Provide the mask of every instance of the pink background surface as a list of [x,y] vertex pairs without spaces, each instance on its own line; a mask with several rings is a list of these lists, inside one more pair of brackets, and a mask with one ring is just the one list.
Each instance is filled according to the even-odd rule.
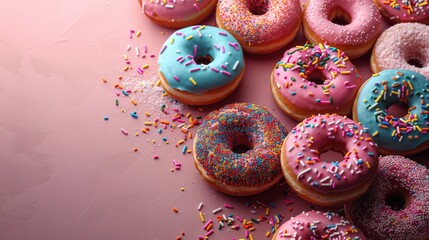
[[[289,130],[298,123],[288,117],[276,106],[270,92],[269,77],[274,65],[288,48],[305,42],[302,32],[287,48],[273,54],[261,56],[245,55],[247,68],[243,81],[233,95],[217,104],[198,109],[172,103],[168,97],[162,97],[160,88],[151,86],[156,82],[157,54],[164,41],[174,30],[157,26],[143,16],[137,1],[100,1],[20,0],[0,3],[0,122],[0,239],[173,239],[185,232],[184,239],[194,239],[205,234],[197,209],[200,202],[204,203],[202,210],[207,221],[217,219],[212,211],[226,203],[233,205],[234,209],[223,209],[219,214],[232,214],[248,220],[265,215],[266,207],[270,209],[269,218],[281,213],[287,219],[313,207],[292,193],[287,195],[288,187],[284,183],[253,197],[233,197],[218,192],[210,188],[195,170],[192,154],[182,154],[183,145],[192,148],[192,139],[175,148],[176,143],[185,136],[180,131],[169,127],[158,133],[161,126],[145,126],[144,122],[157,118],[170,120],[176,107],[183,115],[189,112],[194,116],[204,116],[211,110],[236,101],[246,101],[266,106]],[[210,239],[244,238],[245,231],[240,222],[236,221],[240,228],[234,231],[229,227],[218,230],[218,223],[214,224],[214,232]],[[366,80],[370,75],[369,54],[353,62]],[[261,221],[252,233],[254,239],[264,239],[271,226],[265,221]],[[128,97],[116,95],[116,82],[136,91]],[[182,168],[171,173],[173,158],[182,164]],[[144,64],[150,65],[143,75],[137,74],[135,69]],[[129,38],[130,29],[141,30],[142,36]],[[126,65],[123,54],[128,56],[132,70],[122,71]],[[412,158],[421,161],[428,151]],[[136,110],[140,119],[134,119],[129,115]],[[138,58],[134,52],[136,45],[142,53]],[[166,104],[167,114],[160,111],[161,104]],[[149,48],[146,57],[142,57],[145,44]],[[214,16],[204,22],[213,26]],[[148,134],[143,134],[140,130],[145,127],[150,129]],[[128,136],[121,133],[121,127],[128,131]],[[132,98],[138,102],[136,106],[129,102]],[[295,202],[286,207],[285,200]],[[172,208],[178,208],[178,213],[173,213]],[[115,99],[119,100],[119,106],[115,106]],[[189,131],[195,134],[196,126]],[[150,117],[145,116],[145,112],[151,113]],[[128,44],[132,51],[126,51]]]

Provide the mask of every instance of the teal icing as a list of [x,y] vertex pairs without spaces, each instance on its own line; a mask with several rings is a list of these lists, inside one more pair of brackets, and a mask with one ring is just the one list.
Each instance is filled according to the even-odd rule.
[[[391,150],[400,151],[412,150],[421,144],[429,140],[428,128],[429,122],[429,79],[415,72],[406,70],[390,69],[379,72],[380,73],[374,75],[363,85],[357,100],[357,120],[370,131],[373,136],[373,140],[382,148]],[[409,106],[408,113],[404,116],[400,118],[395,118],[387,112],[388,107],[394,104],[402,104],[405,103]]]
[[[196,94],[201,94],[228,84],[241,73],[244,67],[244,61],[242,49],[240,45],[236,39],[226,31],[219,28],[208,26],[191,26],[179,30],[173,33],[166,41],[161,49],[158,61],[161,72],[172,88]],[[207,56],[208,54],[213,60],[208,64],[196,64],[195,58]],[[196,82],[196,86],[192,81]]]

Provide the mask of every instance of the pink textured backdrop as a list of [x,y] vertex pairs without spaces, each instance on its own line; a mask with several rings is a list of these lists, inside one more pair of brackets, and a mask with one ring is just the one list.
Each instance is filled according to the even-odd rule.
[[[217,218],[211,211],[226,203],[233,205],[234,209],[224,209],[219,214],[232,214],[248,220],[266,215],[266,208],[271,209],[268,218],[280,213],[287,219],[311,208],[310,204],[292,194],[286,195],[287,185],[277,186],[266,192],[252,197],[233,197],[215,191],[204,182],[194,168],[192,154],[182,154],[183,145],[192,148],[192,139],[174,147],[185,135],[178,130],[168,127],[159,133],[160,126],[145,126],[143,122],[171,118],[176,107],[180,113],[203,116],[211,110],[236,101],[246,101],[266,106],[290,130],[296,123],[281,112],[272,99],[269,86],[269,76],[274,65],[288,47],[306,42],[302,33],[286,48],[273,54],[261,56],[245,55],[247,68],[243,81],[233,95],[217,104],[199,109],[172,103],[168,97],[162,97],[160,89],[154,86],[157,69],[156,58],[162,43],[174,30],[157,26],[143,16],[137,1],[99,0],[89,1],[34,0],[0,1],[0,239],[105,239],[174,239],[184,231],[184,239],[194,239],[206,233],[196,208],[202,202],[206,221]],[[240,228],[234,231],[229,227],[218,230],[218,223],[214,224],[214,232],[210,239],[244,238],[244,227],[236,221]],[[365,79],[370,76],[369,55],[353,61]],[[266,239],[265,234],[271,228],[266,221],[261,221],[252,233],[254,239]],[[115,83],[138,91],[127,96],[116,96]],[[137,74],[135,69],[143,64],[149,64],[143,75]],[[124,71],[126,64],[122,54],[127,54],[132,70]],[[181,170],[172,171],[174,158],[182,164]],[[128,37],[131,29],[141,31],[141,36]],[[140,115],[137,120],[129,116],[134,110]],[[138,58],[133,52],[136,46],[142,51]],[[204,23],[214,25],[214,15]],[[148,49],[147,57],[142,58],[145,44]],[[168,114],[161,112],[161,104],[165,104]],[[139,131],[146,127],[150,129],[148,135]],[[428,152],[413,157],[422,160]],[[121,127],[128,131],[128,136],[121,133]],[[137,103],[136,107],[129,101],[133,98]],[[286,207],[285,201],[295,201]],[[119,99],[119,106],[115,106],[115,99]],[[129,44],[132,50],[125,50]]]

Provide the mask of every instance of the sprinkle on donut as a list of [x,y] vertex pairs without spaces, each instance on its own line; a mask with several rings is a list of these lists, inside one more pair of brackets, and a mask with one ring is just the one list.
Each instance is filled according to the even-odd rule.
[[380,10],[380,11],[387,21],[395,23],[404,22],[412,22],[429,23],[429,6],[427,0],[375,0],[376,3]]
[[422,239],[429,237],[429,170],[424,166],[401,156],[387,156],[380,157],[378,173],[373,183],[367,193],[358,200],[346,205],[346,213],[360,228],[366,235],[372,239],[393,239],[397,240]]

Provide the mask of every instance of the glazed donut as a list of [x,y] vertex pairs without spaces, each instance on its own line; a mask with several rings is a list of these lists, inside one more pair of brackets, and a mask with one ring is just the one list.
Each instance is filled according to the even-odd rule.
[[[285,177],[290,187],[302,198],[312,203],[329,207],[338,205],[356,199],[365,193],[374,178],[378,164],[376,147],[372,141],[370,136],[365,128],[346,117],[339,116],[335,114],[326,114],[311,117],[298,124],[289,134],[284,141],[281,151],[281,166]],[[320,154],[330,150],[344,154],[344,159],[339,162],[327,162],[320,158]]]
[[343,115],[348,115],[352,110],[353,103],[359,89],[362,84],[362,79],[354,65],[350,62],[345,54],[336,48],[321,44],[306,44],[303,46],[298,46],[287,51],[284,55],[280,62],[277,63],[271,75],[271,87],[272,93],[277,104],[283,111],[296,120],[301,121],[305,118],[320,113],[335,113]]
[[[406,70],[391,69],[382,71],[374,75],[364,83],[359,92],[354,104],[353,117],[356,122],[360,122],[363,126],[367,127],[369,132],[372,136],[375,143],[377,143],[379,153],[386,155],[391,154],[409,155],[417,153],[424,150],[429,147],[428,121],[429,117],[428,105],[429,89],[429,80],[420,74]],[[395,112],[388,111],[391,106],[398,108],[403,107],[403,114],[398,110]],[[399,114],[403,116],[397,116]]]
[[282,178],[282,172],[280,166],[280,150],[282,141],[287,136],[287,131],[279,121],[264,108],[254,104],[246,103],[236,103],[227,105],[220,109],[207,114],[194,139],[194,161],[197,169],[203,178],[213,187],[219,191],[229,194],[239,196],[244,196],[256,194],[266,190],[272,186]]
[[179,28],[185,27],[196,24],[200,22],[211,14],[214,10],[217,4],[217,0],[200,0],[196,1],[186,0],[138,0],[142,8],[142,12],[151,20],[159,25],[168,27]]
[[404,69],[413,71],[422,74],[429,79],[429,26],[417,23],[399,23],[385,30],[381,35],[374,46],[371,57],[371,68],[374,73],[387,69]]
[[369,51],[375,42],[381,31],[381,16],[374,3],[373,0],[308,0],[303,12],[303,28],[306,39],[313,43],[325,43],[346,52],[347,56],[352,59],[360,57]]
[[282,0],[219,0],[216,12],[216,22],[219,27],[227,30],[236,37],[246,52],[257,54],[271,53],[285,46],[294,39],[300,27],[301,21],[301,8],[299,0],[290,0],[286,1]]
[[234,37],[225,31],[216,27],[204,26],[192,26],[174,32],[167,40],[161,49],[158,61],[159,65],[159,75],[161,83],[166,92],[183,103],[193,105],[207,105],[218,101],[224,98],[233,92],[239,84],[244,74],[245,64],[241,47]]
[[386,156],[379,159],[379,167],[377,175],[373,183],[366,194],[359,199],[355,201],[345,205],[346,214],[348,218],[353,220],[360,229],[364,232],[366,236],[373,239],[417,240],[429,238],[429,170],[424,166],[402,156]]
[[390,1],[382,0],[374,0],[381,14],[385,20],[392,24],[404,22],[417,22],[425,24],[429,24],[429,9],[427,0],[388,0]]
[[311,210],[313,211],[304,212],[292,218],[280,226],[271,240],[281,240],[304,239],[333,239],[366,240],[366,238],[361,231],[348,220],[331,211],[323,212]]

